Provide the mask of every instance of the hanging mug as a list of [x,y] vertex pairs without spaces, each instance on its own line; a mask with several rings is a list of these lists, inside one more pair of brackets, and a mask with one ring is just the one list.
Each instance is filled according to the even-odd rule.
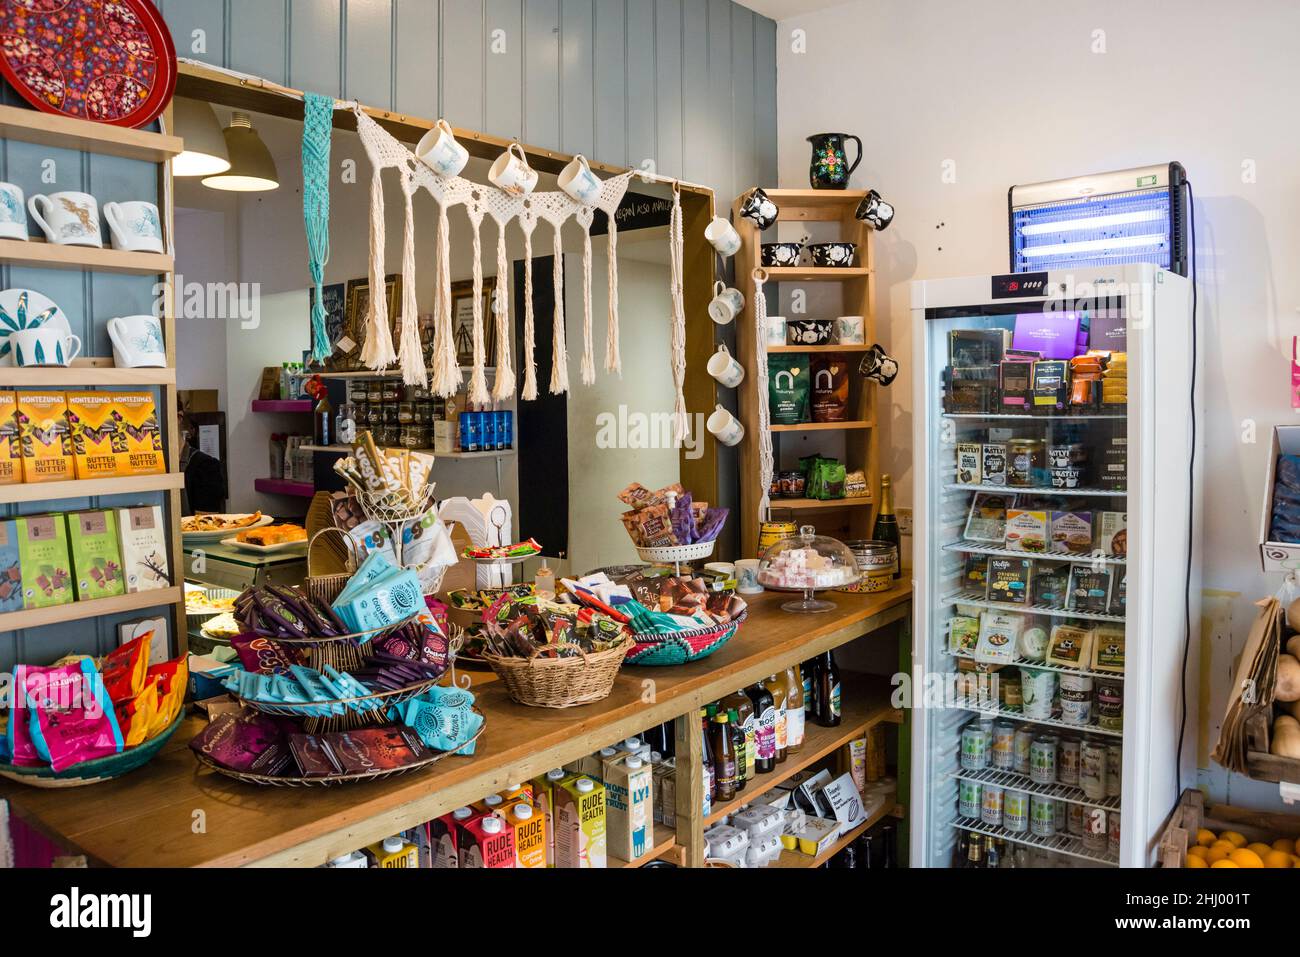
[[720,345],[716,353],[711,357],[706,366],[708,373],[718,382],[726,388],[735,388],[739,386],[745,377],[745,371],[742,365],[732,356],[725,343]]
[[[808,142],[812,144],[812,156],[810,168],[810,183],[813,189],[847,190],[851,175],[862,160],[862,142],[858,137],[843,133],[821,133],[808,137]],[[846,140],[851,140],[857,145],[857,156],[851,166],[847,163]]]
[[725,283],[720,281],[715,283],[714,291],[715,295],[708,308],[709,315],[714,322],[719,325],[726,325],[730,323],[743,311],[745,302],[743,294],[737,289],[726,287]]
[[103,247],[98,218],[98,205],[93,196],[82,192],[64,191],[48,195],[40,194],[31,196],[28,200],[28,210],[50,243],[57,244]]
[[557,181],[560,188],[573,199],[581,204],[591,206],[601,196],[602,182],[592,171],[586,158],[579,153],[561,172]]
[[0,183],[0,238],[4,238],[24,241],[28,240],[27,216],[22,188],[10,183]]
[[463,171],[469,160],[469,153],[455,138],[452,126],[444,119],[440,119],[420,140],[415,148],[415,155],[437,175],[441,177],[454,177]]
[[80,338],[51,325],[14,331],[7,340],[12,347],[16,366],[24,368],[37,367],[66,367],[79,355],[81,348]]
[[740,250],[741,240],[739,234],[727,219],[720,217],[715,217],[705,230],[705,238],[722,257],[733,257]]
[[743,440],[745,433],[745,427],[727,410],[718,404],[706,423],[707,430],[722,444],[731,447],[738,445]]
[[523,147],[515,141],[493,164],[488,175],[493,184],[510,195],[519,196],[532,193],[538,183],[538,174],[528,163]]
[[768,347],[778,346],[783,347],[787,345],[787,321],[785,317],[777,316],[767,316],[766,342]]
[[160,320],[151,315],[143,314],[109,319],[107,329],[113,349],[115,366],[123,368],[139,368],[143,367],[164,368],[168,365]]
[[876,190],[871,189],[859,204],[855,212],[855,218],[870,225],[874,229],[878,231],[884,230],[892,221],[895,211],[892,205],[884,201]]
[[859,367],[860,374],[885,386],[889,386],[898,375],[899,367],[898,361],[887,355],[882,346],[877,343],[873,345],[869,351],[865,353]]
[[776,222],[779,216],[779,208],[761,188],[755,187],[746,197],[740,208],[740,215],[751,222],[761,231],[768,229]]
[[129,201],[124,203],[109,202],[104,204],[103,210],[105,219],[108,224],[113,248],[121,250],[162,253],[164,248],[158,208],[153,204],[143,201]]

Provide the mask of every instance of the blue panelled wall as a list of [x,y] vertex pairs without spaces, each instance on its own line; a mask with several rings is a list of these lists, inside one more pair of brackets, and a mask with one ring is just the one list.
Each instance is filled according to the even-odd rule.
[[[751,185],[776,183],[776,23],[727,0],[155,0],[170,27],[180,56],[430,119],[444,115],[452,124],[617,164],[636,166],[652,159],[658,172],[711,186],[723,211],[738,192]],[[89,192],[100,200],[157,199],[154,167],[144,163],[0,141],[0,179],[19,184],[27,194],[67,189]],[[153,282],[148,278],[0,266],[0,283],[40,289],[61,305],[92,355],[112,355],[103,324],[113,316],[150,311]],[[42,665],[68,652],[103,653],[116,645],[116,622],[134,615],[0,634],[0,671],[19,661]],[[9,507],[8,515],[161,501],[161,495]],[[56,183],[41,182],[42,163],[53,159]],[[3,89],[3,103],[18,104],[12,90]]]

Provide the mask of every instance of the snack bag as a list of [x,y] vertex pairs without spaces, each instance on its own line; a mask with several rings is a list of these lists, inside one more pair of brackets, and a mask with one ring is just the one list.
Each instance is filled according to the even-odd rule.
[[153,634],[151,630],[124,644],[101,659],[100,668],[110,699],[114,702],[123,702],[136,697],[145,689],[146,676],[149,666],[150,644]]
[[71,434],[66,416],[67,407],[65,392],[16,392],[17,418],[23,465],[23,481],[27,483],[71,480],[74,474]]
[[24,689],[27,665],[15,665],[12,688],[12,702],[6,734],[7,748],[13,765],[21,767],[33,767],[45,764],[38,752],[30,732],[31,711]]
[[266,775],[280,775],[292,764],[293,758],[280,723],[273,718],[248,709],[236,714],[226,713],[218,716],[191,741],[190,746],[196,753],[202,753],[216,763],[229,769]]
[[74,765],[122,752],[124,742],[102,678],[92,660],[84,659],[77,663],[53,668],[27,668],[23,687],[32,710],[31,733],[38,753],[47,758],[54,771],[58,772]]
[[808,373],[808,356],[804,354],[775,354],[768,357],[768,380],[770,419],[772,425],[793,425],[808,422],[810,418],[810,377]]
[[158,679],[148,679],[141,692],[133,698],[116,703],[115,710],[119,726],[123,734],[125,747],[129,748],[139,745],[148,739],[150,727],[156,723],[159,706]]
[[2,391],[0,395],[0,485],[16,484],[23,481],[22,466],[22,451],[18,425],[16,392]]
[[147,672],[147,678],[156,678],[158,685],[158,710],[146,733],[146,740],[150,739],[168,728],[180,712],[184,699],[189,675],[188,653],[177,659],[149,668]]

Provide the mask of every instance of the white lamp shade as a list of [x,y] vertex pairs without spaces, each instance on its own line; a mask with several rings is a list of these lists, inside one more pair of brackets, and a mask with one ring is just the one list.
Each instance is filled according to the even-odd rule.
[[172,174],[177,177],[207,176],[224,172],[231,167],[224,136],[215,112],[209,103],[178,97],[173,100],[174,133],[183,139],[185,150],[172,159]]

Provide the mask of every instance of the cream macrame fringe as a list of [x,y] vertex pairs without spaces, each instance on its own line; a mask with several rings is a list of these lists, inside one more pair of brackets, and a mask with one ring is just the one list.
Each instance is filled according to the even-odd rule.
[[755,340],[755,364],[758,405],[759,461],[760,467],[759,486],[760,490],[759,511],[762,520],[769,520],[770,498],[769,492],[775,465],[769,406],[768,364],[766,343],[767,337],[767,305],[763,288],[767,275],[762,269],[755,269],[753,273],[754,288]]
[[621,376],[620,326],[617,263],[617,227],[614,216],[609,216],[607,273],[608,293],[607,344],[604,370]]
[[669,230],[669,250],[672,310],[670,343],[672,372],[675,389],[675,402],[673,416],[675,441],[679,446],[685,442],[690,433],[690,422],[684,395],[686,368],[685,347],[686,341],[684,295],[684,240],[683,215],[680,203],[680,191],[674,188]]
[[506,221],[498,221],[497,270],[493,312],[496,318],[496,334],[497,340],[496,371],[492,397],[497,403],[507,400],[515,393],[515,376],[512,366],[512,343],[509,324],[510,308],[509,283],[509,263],[506,241]]
[[375,371],[382,371],[395,362],[396,358],[391,337],[385,290],[384,250],[385,244],[385,217],[381,168],[376,166],[372,174],[371,193],[369,304],[361,359],[366,366]]
[[414,219],[411,193],[405,190],[405,211],[402,280],[402,306],[399,362],[404,385],[426,387],[428,380],[420,335],[415,285]]
[[481,218],[472,218],[473,235],[473,365],[468,392],[468,401],[474,405],[486,405],[491,399],[486,383],[484,331],[483,326],[484,318],[482,313],[484,280],[481,255]]
[[583,328],[583,351],[580,370],[583,385],[593,385],[596,379],[592,323],[592,303],[591,299],[592,279],[592,250],[589,223],[584,223],[583,257],[583,303],[584,307]]
[[554,228],[553,251],[553,276],[554,298],[553,331],[553,363],[549,391],[553,394],[567,393],[569,389],[567,339],[565,325],[563,255],[561,227],[557,224]]
[[450,281],[450,255],[449,226],[446,206],[440,206],[439,213],[437,247],[437,276],[435,322],[431,390],[439,396],[453,395],[464,381],[457,359],[457,353],[452,327]]
[[532,270],[532,237],[535,221],[530,219],[521,223],[524,233],[524,357],[523,361],[524,383],[521,395],[522,400],[535,400],[538,395],[535,354],[535,321],[533,301]]

